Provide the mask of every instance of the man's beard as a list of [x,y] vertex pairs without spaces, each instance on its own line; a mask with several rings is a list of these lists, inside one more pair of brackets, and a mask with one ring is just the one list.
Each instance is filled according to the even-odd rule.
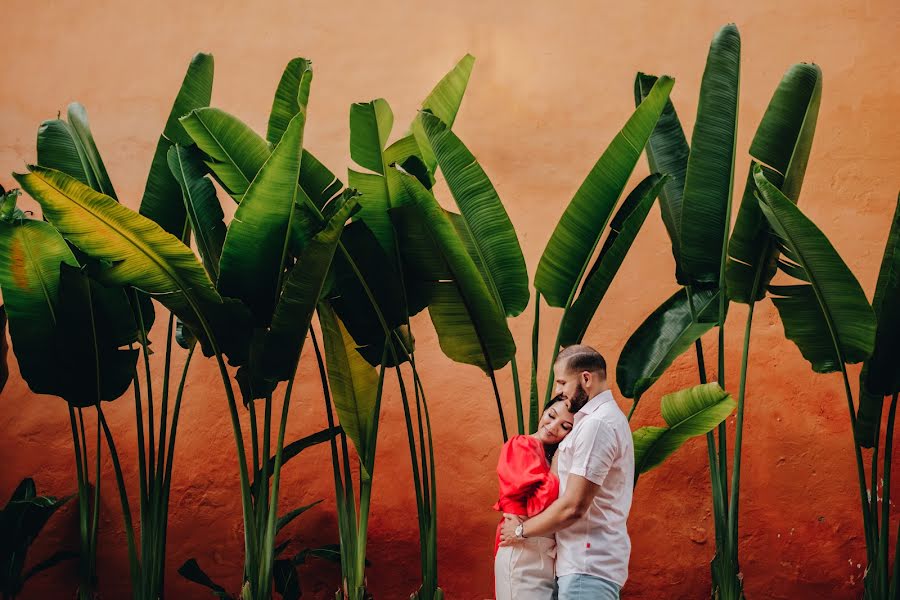
[[576,391],[569,399],[569,411],[573,414],[578,412],[589,400],[588,394],[579,381]]

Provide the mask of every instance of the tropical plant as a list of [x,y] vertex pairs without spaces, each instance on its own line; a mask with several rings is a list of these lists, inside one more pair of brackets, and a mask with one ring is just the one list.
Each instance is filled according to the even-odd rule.
[[78,553],[61,550],[24,571],[27,555],[30,547],[52,515],[73,496],[58,499],[52,496],[38,496],[34,482],[30,477],[22,480],[13,493],[9,501],[0,511],[0,531],[4,532],[0,540],[0,590],[3,600],[12,600],[21,592],[24,585],[31,577],[64,561],[78,557]]
[[[740,37],[735,25],[726,25],[713,37],[703,77],[692,142],[689,147],[672,103],[668,102],[646,148],[651,169],[670,175],[660,194],[661,214],[671,241],[677,282],[683,286],[651,314],[624,345],[617,368],[617,380],[624,395],[634,399],[632,415],[642,395],[658,380],[678,356],[694,345],[701,384],[707,381],[701,336],[718,326],[718,384],[725,390],[724,327],[729,299],[751,304],[746,326],[738,398],[730,496],[728,482],[728,446],[724,422],[707,434],[717,551],[711,566],[714,597],[731,599],[743,597],[738,555],[738,512],[746,379],[753,305],[764,297],[778,257],[756,199],[753,175],[751,171],[734,229],[730,235],[740,64]],[[813,64],[796,64],[787,71],[773,96],[751,144],[749,154],[764,165],[770,179],[795,202],[799,196],[813,138],[821,95],[821,71]],[[641,102],[657,78],[639,72],[635,81],[635,103]]]
[[[900,581],[900,527],[896,533],[896,544],[892,568],[889,559],[889,548],[891,509],[891,474],[894,431],[900,385],[900,347],[900,313],[897,308],[900,297],[900,194],[891,225],[872,303],[877,322],[876,336],[872,356],[865,362],[860,377],[858,408],[854,425],[854,445],[873,449],[871,457],[871,487],[867,498],[861,498],[864,524],[868,521],[866,537],[868,562],[865,579],[865,598],[896,598]],[[887,395],[891,398],[886,425],[881,462],[879,470],[879,451],[884,400]],[[878,506],[881,501],[881,519],[879,525]],[[881,495],[877,492],[881,480]],[[851,406],[851,423],[854,416]]]

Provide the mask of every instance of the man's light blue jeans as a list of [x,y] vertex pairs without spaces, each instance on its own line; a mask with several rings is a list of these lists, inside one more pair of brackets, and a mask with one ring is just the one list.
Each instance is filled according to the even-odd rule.
[[610,581],[594,576],[583,574],[572,574],[557,578],[557,590],[553,596],[554,600],[620,600],[620,587]]

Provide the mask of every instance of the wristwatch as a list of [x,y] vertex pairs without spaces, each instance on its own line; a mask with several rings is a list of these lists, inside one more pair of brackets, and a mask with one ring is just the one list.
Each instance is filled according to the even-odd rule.
[[520,523],[515,529],[515,537],[518,539],[525,539],[526,537],[524,533],[524,523]]

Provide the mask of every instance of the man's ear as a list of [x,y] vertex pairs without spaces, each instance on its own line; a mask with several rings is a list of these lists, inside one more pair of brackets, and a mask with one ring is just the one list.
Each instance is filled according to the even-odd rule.
[[590,389],[593,377],[593,373],[589,371],[582,371],[580,376],[582,385],[586,389]]

